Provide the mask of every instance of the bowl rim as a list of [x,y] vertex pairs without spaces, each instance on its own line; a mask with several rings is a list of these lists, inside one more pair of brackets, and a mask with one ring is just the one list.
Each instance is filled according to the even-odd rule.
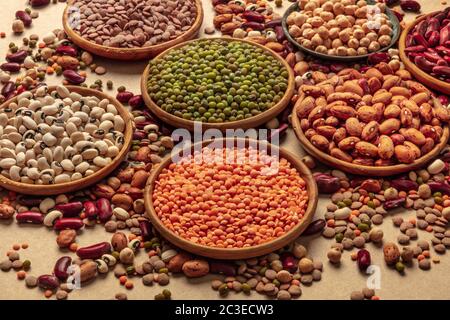
[[170,125],[194,131],[194,127],[197,123],[204,129],[217,129],[224,131],[227,129],[245,129],[254,128],[272,119],[282,112],[289,104],[291,99],[295,92],[295,76],[293,70],[286,61],[274,51],[260,44],[247,40],[228,37],[210,37],[190,40],[176,45],[164,51],[154,58],[153,60],[162,58],[173,50],[175,50],[195,42],[204,41],[216,41],[218,40],[232,42],[242,42],[259,48],[264,50],[282,64],[284,68],[288,71],[287,88],[281,100],[269,109],[255,116],[245,119],[227,122],[217,123],[208,123],[184,119],[176,116],[164,110],[157,105],[150,96],[147,89],[147,81],[149,74],[150,65],[147,65],[141,77],[141,93],[148,108],[162,120]]
[[[292,125],[297,138],[302,146],[307,152],[309,154],[323,163],[346,172],[359,175],[368,176],[388,176],[403,173],[421,168],[437,156],[443,149],[449,140],[450,132],[448,125],[443,126],[443,134],[439,143],[435,145],[431,151],[417,159],[412,164],[398,164],[390,166],[368,166],[351,163],[338,159],[316,148],[306,137],[301,127],[299,118],[296,111],[298,107],[293,106],[292,115]],[[305,98],[305,94],[301,93],[298,100],[302,100]]]
[[[401,32],[400,22],[397,17],[392,11],[391,9],[386,7],[386,14],[389,18],[393,25],[393,36],[391,42],[388,46],[381,48],[377,51],[363,55],[355,56],[342,56],[323,54],[307,48],[303,46],[294,39],[290,34],[288,28],[287,22],[287,18],[293,11],[298,11],[299,7],[297,2],[289,7],[284,14],[282,18],[282,28],[285,35],[289,42],[295,46],[302,51],[321,59],[338,61],[345,62],[359,61],[368,58],[372,54],[386,51],[393,47],[397,42],[400,36]],[[373,1],[372,4],[376,4]]]
[[125,60],[133,60],[133,56],[137,55],[139,60],[142,59],[148,58],[155,52],[160,52],[179,43],[196,35],[201,27],[203,20],[204,14],[202,2],[201,0],[193,0],[197,9],[197,16],[190,28],[182,33],[177,38],[151,46],[127,48],[119,48],[102,45],[100,45],[84,38],[75,30],[69,25],[69,10],[73,5],[76,0],[70,0],[65,7],[63,14],[63,27],[67,34],[74,42],[76,44],[88,51],[94,51],[95,54],[114,59],[111,55],[116,57],[120,56]]
[[[95,96],[100,99],[108,99],[117,109],[118,113],[123,119],[125,123],[124,137],[125,141],[117,156],[113,158],[111,163],[90,175],[78,180],[57,184],[41,185],[18,182],[12,180],[0,174],[0,186],[4,187],[5,189],[25,194],[40,195],[54,195],[69,192],[73,192],[85,188],[94,184],[101,180],[117,168],[127,155],[131,145],[134,126],[133,122],[129,113],[121,103],[117,99],[97,90],[75,86],[64,86],[71,92],[75,92],[84,96]],[[18,95],[0,104],[1,111],[12,103],[17,101]],[[58,86],[48,86],[48,93],[55,91]],[[34,94],[37,88],[29,92]]]
[[305,182],[308,195],[308,203],[303,217],[298,224],[282,236],[265,243],[255,246],[243,248],[218,248],[194,243],[178,235],[166,227],[159,218],[153,206],[153,193],[156,182],[162,170],[172,163],[171,155],[166,156],[164,160],[160,163],[156,170],[153,170],[147,182],[144,193],[144,198],[146,210],[146,214],[157,231],[167,240],[177,246],[189,252],[202,256],[211,258],[228,260],[233,259],[244,259],[263,255],[275,251],[296,240],[311,222],[316,210],[318,201],[318,188],[312,173],[308,167],[295,155],[289,151],[281,147],[276,146],[264,140],[258,140],[247,138],[223,138],[201,141],[179,149],[177,153],[200,146],[205,147],[210,143],[219,141],[223,144],[224,141],[244,141],[246,146],[250,143],[257,143],[258,146],[262,143],[267,145],[270,150],[278,150],[280,158],[284,158],[289,161],[292,167],[296,169]]

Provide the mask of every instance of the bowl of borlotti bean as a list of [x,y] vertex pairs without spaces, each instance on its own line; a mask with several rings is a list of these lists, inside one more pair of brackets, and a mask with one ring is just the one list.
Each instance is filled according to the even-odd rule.
[[281,248],[296,239],[308,226],[315,212],[318,198],[317,186],[310,171],[302,161],[287,151],[267,142],[241,138],[226,138],[206,141],[179,148],[166,158],[150,176],[144,194],[146,210],[151,222],[161,235],[174,244],[190,252],[203,256],[219,259],[241,259],[260,256]]
[[120,60],[140,60],[150,58],[173,46],[196,37],[202,24],[204,15],[201,0],[175,0],[163,1],[159,0],[143,1],[114,1],[112,6],[111,1],[93,0],[73,0],[68,3],[63,15],[63,25],[64,29],[73,42],[82,48],[97,55],[108,58]]

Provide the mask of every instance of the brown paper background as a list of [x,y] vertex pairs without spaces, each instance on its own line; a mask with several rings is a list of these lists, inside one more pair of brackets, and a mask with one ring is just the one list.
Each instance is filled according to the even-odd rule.
[[[413,268],[408,268],[403,276],[394,270],[387,268],[383,260],[381,249],[369,244],[366,248],[371,252],[373,264],[381,267],[381,289],[376,292],[383,299],[450,299],[449,255],[442,255],[440,264],[432,264],[432,269],[428,271],[419,270],[416,263]],[[311,256],[324,262],[324,270],[322,280],[314,283],[311,287],[303,287],[302,299],[349,299],[350,293],[355,290],[361,290],[365,285],[367,276],[359,272],[355,262],[351,261],[349,252],[344,252],[341,265],[336,267],[328,263],[326,253],[333,241],[317,236],[301,238],[301,242],[307,247]],[[1,261],[14,243],[30,243],[29,249],[20,251],[22,260],[29,259],[33,263],[29,274],[38,275],[51,272],[55,261],[62,255],[55,242],[56,234],[45,227],[19,226],[14,222],[9,224],[0,222],[0,249]],[[161,292],[163,287],[156,285],[149,287],[143,286],[139,278],[134,278],[135,289],[129,291],[120,285],[111,271],[107,276],[99,276],[96,281],[69,295],[69,299],[112,299],[117,292],[127,292],[129,299],[153,299],[154,295]],[[107,66],[108,72],[104,77],[89,76],[88,83],[93,83],[97,78],[114,80],[115,88],[122,84],[135,93],[139,93],[139,79],[146,62],[128,63],[98,60],[98,64]],[[181,275],[172,276],[168,286],[174,299],[219,299],[218,294],[210,288],[210,280],[216,276],[210,276],[194,280],[190,280]],[[0,271],[0,299],[43,299],[43,293],[38,289],[26,289],[24,281],[18,281],[14,272],[5,273]],[[24,10],[27,0],[2,0],[2,8],[0,12],[0,31],[6,31],[7,39],[0,39],[0,53],[5,56],[10,41],[20,42],[22,37],[12,36],[11,27],[15,11]],[[55,28],[61,28],[61,16],[65,4],[57,4],[39,10],[41,16],[33,22],[33,27],[25,31],[24,35],[35,33],[42,36]],[[101,225],[93,229],[86,229],[76,238],[79,245],[83,246],[110,239],[111,235],[105,232]],[[291,130],[282,145],[300,156],[304,154]],[[400,231],[394,228],[388,216],[381,227],[385,234],[385,240],[394,241]],[[439,0],[422,0],[422,13],[432,12],[444,7]],[[205,15],[203,27],[212,25],[213,13],[210,0],[203,0]],[[322,218],[328,201],[327,197],[321,196],[315,218]],[[395,211],[390,215],[399,214],[405,217],[414,216],[414,212],[408,212],[404,209]],[[227,299],[246,299],[245,295],[231,293]],[[255,299],[266,299],[253,291],[250,298]],[[430,235],[419,231],[419,238],[428,239]],[[282,12],[291,4],[285,0]],[[51,78],[49,84],[58,83],[58,80]],[[142,260],[145,256],[142,251],[138,258]],[[408,15],[408,21],[414,16]]]

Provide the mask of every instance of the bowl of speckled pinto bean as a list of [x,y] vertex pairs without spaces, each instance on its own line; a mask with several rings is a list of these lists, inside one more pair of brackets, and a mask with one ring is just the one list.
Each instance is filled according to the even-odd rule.
[[70,0],[63,14],[63,26],[70,39],[80,47],[90,52],[103,57],[120,60],[139,60],[151,58],[173,46],[196,37],[202,24],[204,15],[201,0],[174,0],[164,1],[160,0],[142,1],[115,1],[111,6],[110,1],[94,0]]
[[316,209],[318,197],[318,190],[311,172],[300,159],[284,149],[263,141],[240,138],[228,138],[201,142],[179,150],[168,156],[150,176],[144,194],[145,203],[147,214],[155,228],[170,242],[192,253],[216,259],[242,259],[264,255],[279,249],[295,240],[309,225]]

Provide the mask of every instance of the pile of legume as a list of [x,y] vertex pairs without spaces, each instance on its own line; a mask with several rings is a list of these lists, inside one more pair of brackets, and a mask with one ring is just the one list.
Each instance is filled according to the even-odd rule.
[[257,115],[271,108],[281,100],[287,88],[289,73],[278,60],[262,49],[250,44],[239,41],[216,40],[199,40],[173,50],[160,59],[155,59],[150,62],[150,71],[147,85],[150,96],[157,105],[167,112],[184,119],[212,123],[236,121]]
[[[153,196],[155,209],[162,222],[171,230],[186,239],[204,245],[223,248],[248,247],[265,243],[283,235],[294,227],[304,216],[308,198],[305,182],[285,158],[279,160],[278,174],[264,175],[264,164],[242,163],[238,161],[227,163],[225,159],[249,159],[250,154],[256,150],[249,148],[228,148],[218,149],[217,159],[223,160],[222,164],[212,161],[202,161],[212,150],[206,146],[201,152],[186,158],[179,163],[173,163],[162,171],[156,184]],[[265,155],[257,152],[260,157]]]

